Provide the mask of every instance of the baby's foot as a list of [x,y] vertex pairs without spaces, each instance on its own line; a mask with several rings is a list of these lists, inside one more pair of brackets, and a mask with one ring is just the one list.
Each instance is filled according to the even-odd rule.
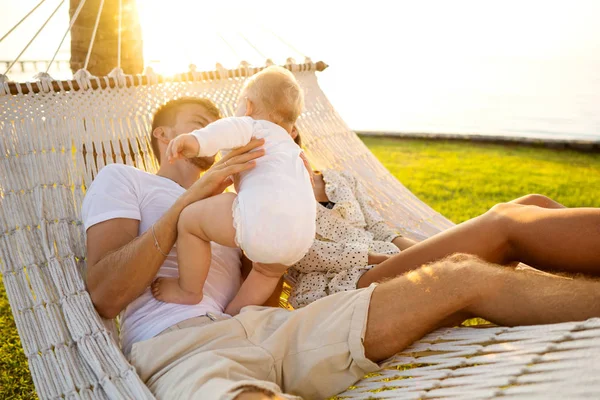
[[195,293],[186,291],[180,287],[178,278],[157,278],[151,285],[151,290],[154,297],[159,300],[164,302],[171,303],[191,305],[199,304],[203,297],[203,293]]

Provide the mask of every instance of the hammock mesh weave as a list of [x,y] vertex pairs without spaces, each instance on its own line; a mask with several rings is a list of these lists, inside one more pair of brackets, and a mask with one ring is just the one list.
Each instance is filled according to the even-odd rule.
[[[7,82],[0,85],[0,270],[39,398],[99,399],[154,398],[123,356],[107,325],[95,311],[82,279],[85,269],[85,234],[81,220],[81,206],[86,189],[103,166],[114,162],[125,163],[155,173],[157,166],[151,155],[148,133],[153,112],[168,100],[184,96],[208,97],[220,107],[224,115],[232,115],[235,101],[244,77],[217,78],[195,73],[193,81],[167,82],[81,90],[55,90],[45,82],[29,84],[30,93],[11,95]],[[583,322],[533,327],[441,330],[433,333],[386,363],[383,371],[368,376],[340,396],[351,398],[486,398],[498,395],[536,397],[600,397],[600,320],[594,319]],[[351,171],[365,181],[378,209],[387,220],[399,222],[398,229],[403,235],[416,239],[423,239],[451,226],[450,222],[423,203],[393,178],[341,119],[318,86],[313,63],[289,65],[306,92],[306,109],[298,123],[309,158],[316,168],[333,168]],[[79,80],[79,86],[87,87],[91,82]]]

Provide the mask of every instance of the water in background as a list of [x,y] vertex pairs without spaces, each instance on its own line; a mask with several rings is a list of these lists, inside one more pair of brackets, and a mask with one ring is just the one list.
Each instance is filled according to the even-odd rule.
[[600,61],[567,59],[489,58],[464,62],[460,60],[446,60],[433,64],[406,63],[391,69],[370,69],[370,73],[366,76],[334,66],[320,78],[321,85],[334,105],[354,130],[393,132],[462,133],[543,138],[588,140],[600,142]]
[[[335,107],[352,129],[362,131],[437,133],[499,135],[548,139],[586,140],[600,142],[600,60],[509,58],[505,57],[470,60],[446,60],[435,63],[407,62],[393,68],[371,69],[367,75],[361,65],[333,65],[318,76],[321,86]],[[67,63],[49,71],[54,78],[63,79],[70,77]],[[30,65],[26,73],[11,73],[10,77],[17,81],[30,80],[35,73]]]

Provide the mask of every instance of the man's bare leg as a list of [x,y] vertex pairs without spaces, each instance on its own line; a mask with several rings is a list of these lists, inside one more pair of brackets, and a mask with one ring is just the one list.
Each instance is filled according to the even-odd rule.
[[268,395],[264,393],[261,391],[256,391],[250,390],[244,392],[240,394],[235,397],[235,400],[286,400],[281,397],[277,395]]
[[600,280],[571,279],[519,271],[489,264],[470,256],[454,256],[424,267],[379,285],[372,294],[364,344],[367,357],[376,362],[385,359],[402,350],[438,327],[459,323],[466,318],[477,316],[497,324],[511,326],[561,322],[600,317]]
[[179,278],[157,278],[152,285],[152,294],[159,300],[167,302],[182,304],[198,304],[203,298],[202,290],[207,277],[211,261],[211,241],[230,247],[235,247],[235,230],[233,226],[232,205],[236,195],[228,192],[199,201],[188,206],[180,214],[178,225],[177,252],[178,256]]
[[521,262],[544,271],[578,272],[600,276],[600,253],[597,249],[600,242],[600,208],[564,208],[552,209],[512,203],[504,203],[496,206],[486,213],[440,233],[402,252],[379,264],[364,274],[358,282],[358,287],[365,287],[373,282],[377,282],[394,277],[457,252],[476,255],[489,262],[504,265]]
[[540,207],[544,208],[555,209],[567,208],[565,206],[546,196],[537,194],[529,194],[511,201],[508,203],[512,203],[524,205],[531,205]]

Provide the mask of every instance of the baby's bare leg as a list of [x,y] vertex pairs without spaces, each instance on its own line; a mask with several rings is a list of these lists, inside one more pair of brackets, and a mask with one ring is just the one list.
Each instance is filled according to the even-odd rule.
[[177,252],[178,256],[179,278],[159,278],[153,283],[152,288],[153,296],[162,301],[181,304],[198,304],[202,299],[203,286],[207,277],[211,261],[211,251],[210,242],[213,241],[224,246],[235,247],[235,230],[233,226],[232,205],[236,195],[228,192],[192,204],[185,208],[180,215],[178,225]]
[[225,309],[225,313],[232,315],[237,315],[244,306],[251,305],[263,305],[269,299],[287,268],[288,267],[281,264],[267,264],[253,263],[253,267],[248,276],[243,283],[240,289],[234,298]]

